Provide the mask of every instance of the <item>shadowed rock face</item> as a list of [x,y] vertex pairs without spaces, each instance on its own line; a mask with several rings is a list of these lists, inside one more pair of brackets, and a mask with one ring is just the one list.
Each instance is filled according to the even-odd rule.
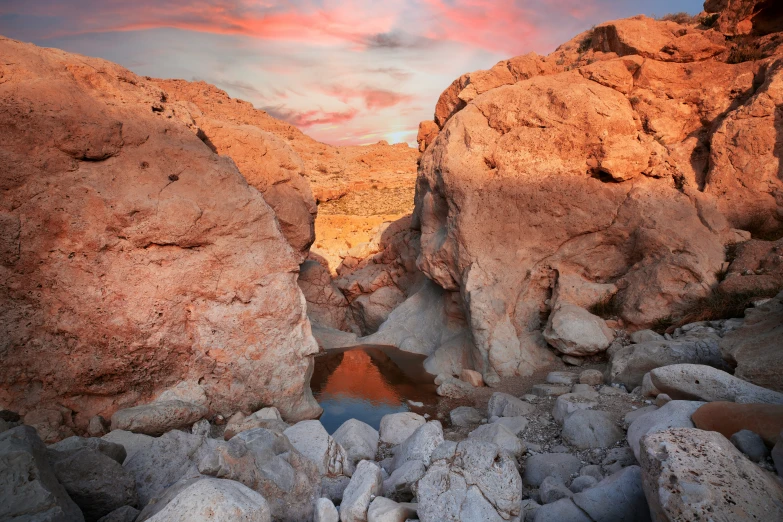
[[209,412],[229,414],[240,409],[252,411],[263,405],[276,405],[287,419],[309,418],[321,412],[308,389],[313,354],[318,350],[306,318],[304,299],[296,283],[299,255],[285,240],[272,209],[242,175],[230,159],[217,156],[192,130],[193,119],[181,104],[170,105],[162,89],[114,64],[0,38],[0,52],[5,58],[0,70],[0,185],[4,191],[0,209],[0,355],[4,368],[0,382],[0,402],[22,413],[50,405],[66,406],[76,427],[85,430],[92,415],[110,416],[116,409],[148,401],[162,390],[184,380],[199,382],[206,393]]

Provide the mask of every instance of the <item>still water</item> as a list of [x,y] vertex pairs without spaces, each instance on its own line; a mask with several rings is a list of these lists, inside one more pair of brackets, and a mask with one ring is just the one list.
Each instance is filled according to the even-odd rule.
[[[315,367],[311,383],[313,394],[324,410],[320,420],[330,435],[347,419],[356,418],[378,429],[382,417],[386,414],[407,411],[436,416],[438,397],[435,393],[434,377],[423,370],[424,356],[404,352],[392,347],[362,346],[344,350],[332,350],[315,357]],[[411,405],[409,401],[423,404],[423,406]]]

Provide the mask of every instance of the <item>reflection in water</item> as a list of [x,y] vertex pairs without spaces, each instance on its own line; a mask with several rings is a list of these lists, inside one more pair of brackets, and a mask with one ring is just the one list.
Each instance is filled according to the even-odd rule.
[[[364,346],[346,350],[330,351],[316,357],[314,374],[311,380],[311,387],[316,399],[324,409],[321,421],[329,433],[333,433],[342,423],[351,418],[356,418],[378,429],[382,417],[387,414],[411,410],[421,413],[435,414],[437,396],[435,392],[434,377],[423,370],[424,356],[407,353],[391,347]],[[410,407],[407,401],[422,402],[424,407]]]

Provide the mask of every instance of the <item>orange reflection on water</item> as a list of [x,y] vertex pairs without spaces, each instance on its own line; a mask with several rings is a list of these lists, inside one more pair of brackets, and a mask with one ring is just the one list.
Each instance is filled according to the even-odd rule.
[[366,400],[378,404],[384,404],[395,406],[400,404],[401,398],[385,379],[368,354],[362,350],[352,350],[344,353],[341,363],[329,376],[321,391],[321,397],[339,395]]

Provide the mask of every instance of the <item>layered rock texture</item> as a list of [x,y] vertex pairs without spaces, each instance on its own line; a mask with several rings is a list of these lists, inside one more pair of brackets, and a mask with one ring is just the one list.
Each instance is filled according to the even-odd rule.
[[751,238],[779,237],[783,229],[783,181],[780,158],[783,151],[779,113],[783,68],[778,39],[756,27],[741,41],[733,38],[729,20],[773,20],[777,11],[766,2],[728,2],[731,6],[716,17],[694,18],[682,23],[638,17],[602,24],[568,42],[546,57],[531,54],[501,62],[491,69],[462,75],[441,95],[435,110],[436,138],[431,124],[421,124],[422,147],[413,228],[421,231],[421,253],[416,263],[426,276],[448,292],[459,292],[475,346],[476,367],[490,384],[500,376],[527,375],[552,360],[541,331],[552,311],[567,305],[602,306],[631,331],[650,327],[682,312],[696,300],[712,295],[726,266],[725,246]]
[[[85,429],[96,413],[108,419],[116,409],[144,402],[181,381],[188,382],[210,414],[249,411],[274,403],[290,421],[314,416],[321,412],[308,387],[313,355],[317,350],[297,281],[299,265],[311,241],[314,206],[298,157],[278,137],[234,122],[226,122],[174,100],[159,86],[109,62],[1,39],[0,52],[5,58],[0,70],[0,183],[4,194],[0,203],[0,356],[4,368],[0,382],[0,402],[22,413],[28,423],[48,427],[54,440]],[[234,161],[215,152],[231,154]]]

